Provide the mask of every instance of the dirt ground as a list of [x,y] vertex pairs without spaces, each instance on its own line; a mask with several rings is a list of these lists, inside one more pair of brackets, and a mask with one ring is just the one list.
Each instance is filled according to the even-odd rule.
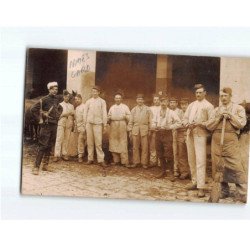
[[[149,169],[138,168],[132,169],[128,169],[124,167],[116,166],[110,166],[104,171],[102,167],[98,165],[87,165],[83,163],[78,163],[76,158],[67,162],[62,160],[56,163],[51,161],[49,165],[53,168],[53,172],[40,171],[38,176],[32,174],[31,170],[35,159],[36,145],[24,143],[23,152],[22,181],[21,191],[23,195],[55,196],[66,196],[89,197],[111,198],[130,199],[162,200],[171,201],[181,201],[204,202],[208,201],[211,188],[211,178],[207,178],[206,196],[203,198],[197,198],[197,191],[186,191],[186,185],[190,183],[190,180],[181,180],[177,179],[172,183],[168,177],[161,179],[156,179],[155,176],[161,170],[157,167]],[[234,199],[235,188],[233,184],[231,187],[232,197],[225,199],[221,199],[219,203],[240,203]]]

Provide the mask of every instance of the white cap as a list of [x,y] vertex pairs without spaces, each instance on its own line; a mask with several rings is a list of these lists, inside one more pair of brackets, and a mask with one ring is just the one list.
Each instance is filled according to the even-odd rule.
[[56,82],[49,82],[47,85],[48,90],[53,87],[58,87],[58,83]]

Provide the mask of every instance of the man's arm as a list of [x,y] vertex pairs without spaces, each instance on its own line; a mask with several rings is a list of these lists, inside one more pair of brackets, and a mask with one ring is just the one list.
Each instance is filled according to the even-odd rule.
[[246,113],[244,108],[240,106],[238,106],[236,112],[236,114],[232,114],[231,113],[230,118],[229,120],[232,125],[236,128],[238,129],[242,129],[246,124],[247,120],[246,117]]
[[174,112],[171,112],[172,120],[172,124],[168,127],[171,129],[176,129],[181,127],[182,125],[181,120],[178,115]]
[[103,123],[104,127],[106,127],[107,123],[107,109],[106,102],[104,99],[102,102],[102,109]]

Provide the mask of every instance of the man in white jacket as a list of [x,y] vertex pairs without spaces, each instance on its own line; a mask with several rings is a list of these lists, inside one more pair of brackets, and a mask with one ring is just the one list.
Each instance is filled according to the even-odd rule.
[[205,186],[206,170],[206,156],[207,158],[206,149],[208,130],[205,128],[208,122],[214,109],[213,105],[205,99],[206,95],[205,87],[201,84],[196,84],[194,88],[195,88],[196,101],[190,103],[184,115],[183,119],[183,123],[187,129],[187,142],[188,160],[190,168],[192,183],[186,188],[190,190],[198,189],[198,197],[204,197],[205,195],[204,190]]

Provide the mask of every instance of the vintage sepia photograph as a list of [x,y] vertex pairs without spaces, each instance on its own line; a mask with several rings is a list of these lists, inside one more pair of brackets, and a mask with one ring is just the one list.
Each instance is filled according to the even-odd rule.
[[249,152],[250,83],[250,58],[238,57],[218,57],[97,51],[30,48],[26,50],[26,66],[25,70],[22,165],[21,174],[21,195],[58,196],[177,201],[241,204],[247,203]]

